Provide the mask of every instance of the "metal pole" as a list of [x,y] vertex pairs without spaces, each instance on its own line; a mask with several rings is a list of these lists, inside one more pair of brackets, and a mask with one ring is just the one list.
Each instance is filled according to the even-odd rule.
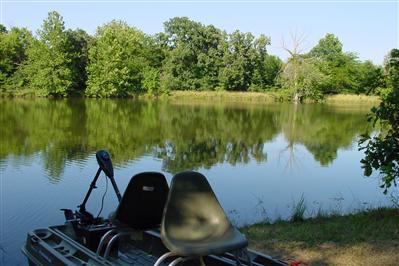
[[99,168],[95,176],[85,197],[82,204],[80,205],[79,206],[79,212],[83,213],[84,212],[86,211],[85,206],[86,203],[93,189],[96,188],[96,182],[101,172],[101,168]]

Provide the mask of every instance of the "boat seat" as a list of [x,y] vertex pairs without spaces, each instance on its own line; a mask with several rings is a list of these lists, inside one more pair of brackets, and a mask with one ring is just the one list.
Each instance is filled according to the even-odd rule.
[[169,188],[165,177],[162,173],[154,172],[142,172],[132,177],[125,191],[112,220],[115,222],[125,225],[134,229],[143,230],[150,229],[159,226],[161,223],[163,211],[169,190]]
[[170,190],[164,211],[161,227],[161,238],[164,244],[171,252],[174,255],[189,257],[200,257],[212,254],[221,254],[225,252],[243,249],[247,247],[248,243],[246,237],[242,234],[232,225],[219,203],[212,189],[205,176],[197,172],[187,171],[175,175],[172,180]]
[[132,231],[153,229],[160,226],[162,219],[163,211],[169,191],[169,187],[165,177],[162,173],[154,172],[143,172],[133,176],[130,181],[114,214],[110,220],[117,228],[107,232],[101,239],[97,249],[97,255],[99,256],[103,249],[104,244],[107,242],[107,246],[104,252],[104,258],[108,257],[112,247],[119,237],[132,234]]

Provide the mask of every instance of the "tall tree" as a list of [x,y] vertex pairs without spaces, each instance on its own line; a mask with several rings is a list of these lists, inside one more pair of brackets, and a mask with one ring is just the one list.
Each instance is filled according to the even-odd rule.
[[72,58],[71,64],[72,72],[74,75],[74,80],[76,84],[75,92],[76,91],[80,93],[84,91],[86,87],[87,75],[86,68],[88,64],[88,51],[94,40],[91,36],[81,29],[74,30],[68,30],[66,31],[68,42],[68,52]]
[[221,85],[225,90],[239,90],[246,91],[251,87],[252,90],[259,90],[264,88],[271,83],[267,76],[267,72],[268,70],[265,62],[268,56],[266,47],[270,44],[270,38],[262,34],[257,39],[250,33],[243,33],[238,30],[228,35],[227,43],[223,58],[223,67],[220,72],[219,76]]
[[217,87],[219,70],[222,64],[221,60],[223,51],[221,48],[224,44],[224,33],[218,29],[211,25],[206,26],[198,22],[192,21],[185,17],[175,17],[164,23],[165,31],[162,37],[165,42],[165,46],[168,50],[166,59],[164,64],[162,82],[164,87],[177,90],[205,90]]
[[371,61],[367,60],[364,62],[360,63],[357,69],[357,82],[356,91],[353,92],[360,93],[376,93],[376,89],[385,85],[384,83],[383,74],[383,67],[374,65]]
[[73,37],[71,41],[71,35],[65,29],[63,18],[56,12],[54,11],[49,13],[38,33],[39,39],[34,41],[27,51],[28,59],[25,68],[29,82],[29,86],[37,91],[40,95],[61,96],[65,97],[79,90],[79,82],[76,78],[82,74],[75,66],[78,57],[75,51],[71,50],[71,42],[73,43]]
[[315,59],[319,69],[327,78],[322,85],[323,93],[355,92],[358,90],[358,82],[357,84],[358,76],[358,64],[356,55],[349,53],[343,53],[342,44],[336,36],[328,32],[324,38],[320,39],[318,44],[310,50],[307,56]]
[[87,68],[88,75],[88,79],[86,91],[86,95],[93,97],[121,97],[126,96],[130,93],[140,91],[142,78],[142,70],[149,65],[144,52],[144,48],[146,36],[142,32],[135,28],[131,27],[125,22],[115,20],[98,28],[95,37],[95,41],[89,51],[89,57],[90,63]]
[[32,40],[32,36],[30,32],[25,28],[13,28],[9,31],[3,26],[0,31],[0,85],[3,89],[7,83],[14,83],[12,79],[14,74],[19,68],[26,59],[26,50],[29,44]]
[[384,68],[387,86],[391,88],[399,88],[399,49],[392,49],[386,56],[384,59]]
[[305,36],[296,32],[291,34],[291,39],[292,45],[291,49],[283,40],[282,48],[290,55],[279,76],[280,82],[285,90],[289,93],[289,97],[295,102],[300,102],[305,98],[309,98],[317,100],[321,98],[320,85],[325,81],[326,77],[316,66],[315,61],[302,53],[302,46],[305,41]]

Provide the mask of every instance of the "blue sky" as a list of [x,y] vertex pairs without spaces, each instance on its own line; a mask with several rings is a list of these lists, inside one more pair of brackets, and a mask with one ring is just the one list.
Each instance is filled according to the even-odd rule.
[[327,33],[335,33],[344,45],[344,50],[357,53],[361,60],[369,59],[378,64],[382,63],[385,54],[391,49],[399,47],[399,0],[365,1],[316,1],[310,0],[304,1],[286,0],[280,1],[269,0],[245,1],[224,1],[194,0],[188,0],[184,2],[159,0],[150,2],[133,0],[113,1],[93,1],[61,0],[57,1],[13,0],[1,0],[1,23],[7,26],[26,27],[35,32],[40,26],[49,11],[56,10],[63,16],[67,28],[81,28],[93,35],[96,27],[114,19],[123,20],[147,33],[155,33],[163,30],[163,23],[174,16],[185,16],[205,24],[212,24],[229,32],[238,29],[242,31],[249,31],[256,35],[263,33],[272,38],[272,44],[268,49],[271,54],[275,54],[284,59],[288,56],[281,48],[282,38],[287,42],[291,32],[305,33],[307,42],[303,45],[304,51],[308,51]]

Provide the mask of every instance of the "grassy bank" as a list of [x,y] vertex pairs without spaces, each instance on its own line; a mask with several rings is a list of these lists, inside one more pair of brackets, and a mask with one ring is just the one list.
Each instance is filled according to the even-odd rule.
[[279,221],[273,224],[267,223],[261,223],[242,228],[242,232],[246,234],[252,248],[283,259],[294,258],[306,262],[310,265],[399,265],[399,209],[389,208],[381,208],[379,209],[341,216],[335,216],[314,218],[298,222]]
[[[220,91],[172,91],[168,94],[162,94],[158,96],[155,96],[151,94],[139,93],[133,93],[126,98],[152,99],[157,98],[170,100],[176,102],[210,102],[214,103],[220,102],[243,103],[258,103],[277,102],[287,100],[285,96],[278,92],[242,92]],[[330,104],[378,104],[380,100],[378,96],[374,96],[350,94],[338,94],[336,95],[326,96],[323,102]],[[24,90],[0,91],[0,97],[7,98],[31,98],[42,97],[33,90],[29,89]]]
[[[248,92],[206,91],[173,91],[167,96],[162,98],[167,98],[173,101],[181,101],[216,102],[220,101],[227,102],[245,102],[260,103],[281,101],[284,99],[281,94],[274,92]],[[359,95],[351,94],[339,94],[337,95],[326,96],[323,102],[330,104],[378,104],[380,100],[378,96]]]
[[166,98],[170,99],[174,101],[198,101],[215,102],[219,101],[228,102],[256,102],[258,103],[279,101],[280,97],[278,93],[270,92],[266,93],[256,92],[238,92],[216,91],[172,91]]
[[378,96],[363,95],[349,94],[338,94],[336,95],[332,95],[328,96],[325,98],[325,102],[331,104],[349,104],[353,103],[372,104],[378,104],[380,101],[380,97]]

